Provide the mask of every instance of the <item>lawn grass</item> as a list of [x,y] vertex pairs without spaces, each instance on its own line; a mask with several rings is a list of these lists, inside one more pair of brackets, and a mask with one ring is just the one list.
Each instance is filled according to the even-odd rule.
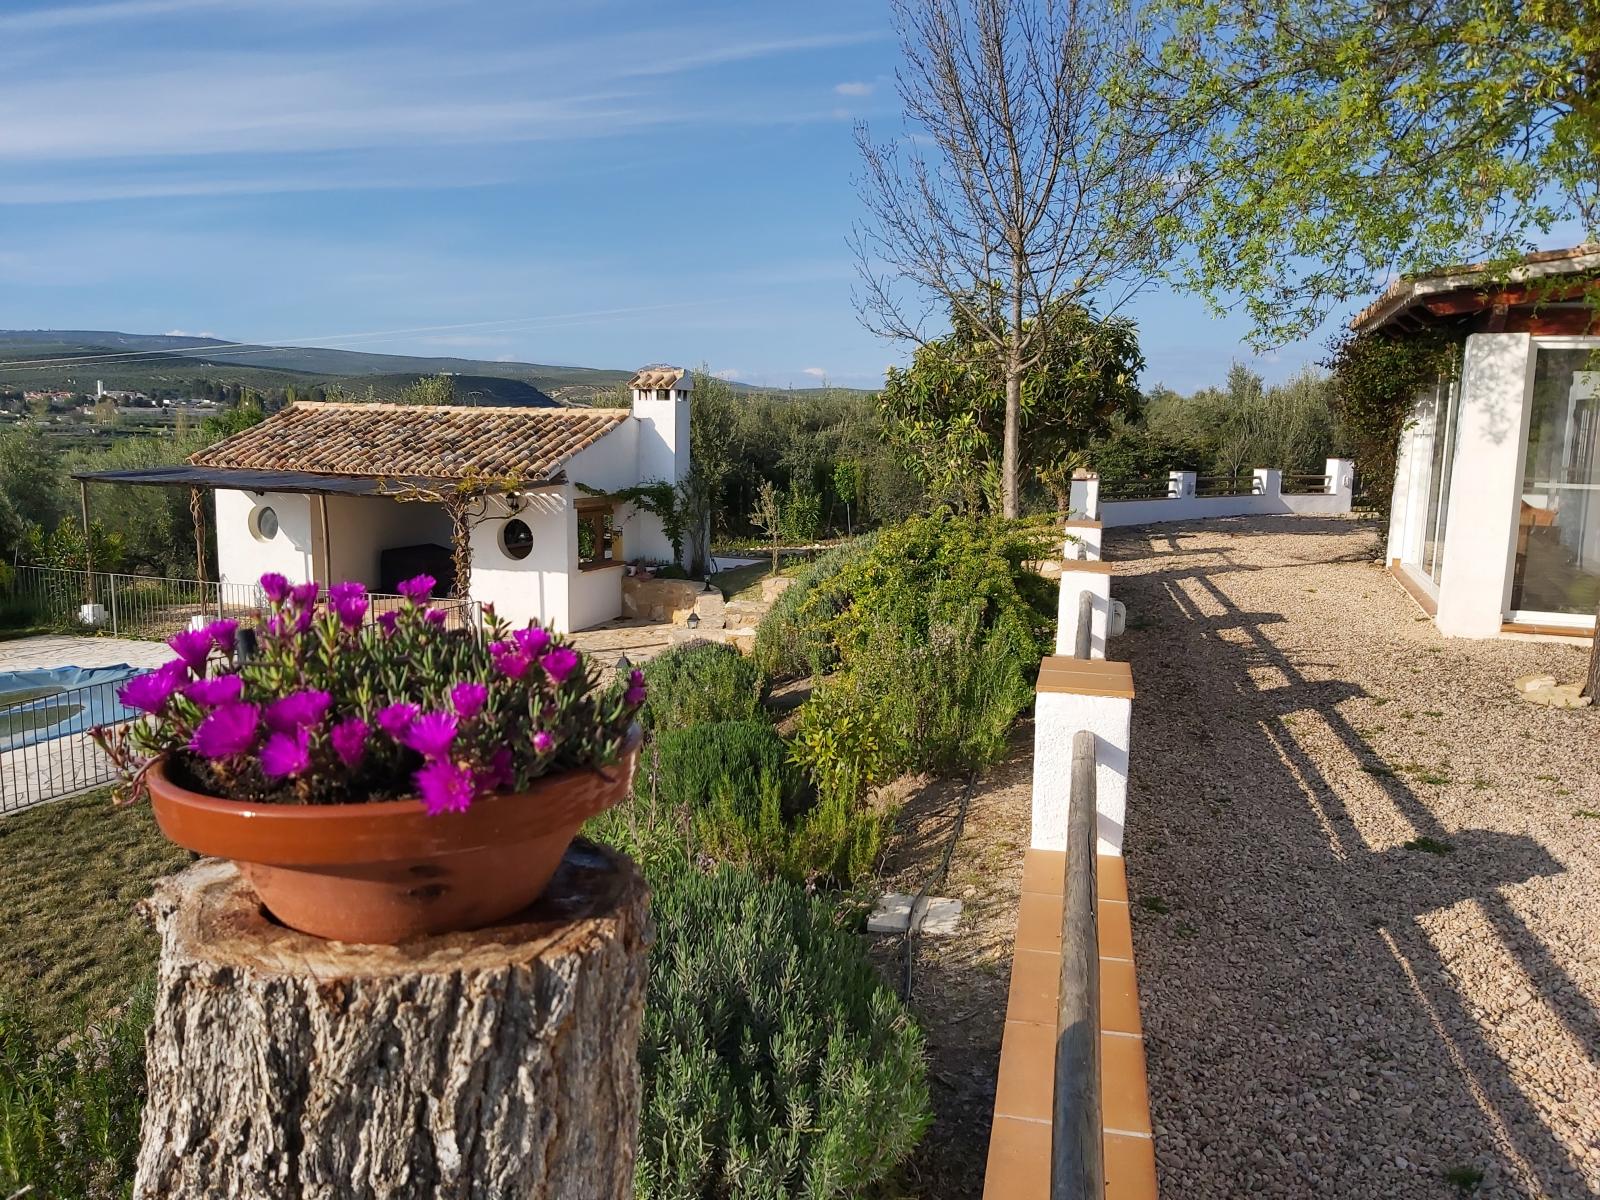
[[[743,598],[758,598],[762,581],[771,574],[770,560],[760,563],[747,565],[718,572],[711,576],[712,583],[722,591],[726,600],[731,601]],[[803,560],[790,559],[780,570],[779,574],[786,575],[795,574],[808,564]]]
[[134,913],[135,904],[149,895],[153,881],[188,864],[193,856],[162,838],[147,807],[113,809],[104,790],[0,817],[0,989],[24,1006],[44,1032],[65,1033],[128,1001],[154,969],[157,946],[155,936]]

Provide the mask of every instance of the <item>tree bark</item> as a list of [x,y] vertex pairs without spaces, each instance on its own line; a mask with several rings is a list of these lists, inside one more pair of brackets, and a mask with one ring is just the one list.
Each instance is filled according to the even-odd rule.
[[1008,371],[1005,389],[1005,413],[1002,455],[1002,516],[1014,519],[1020,515],[1019,488],[1019,462],[1021,373]]
[[1593,698],[1600,704],[1600,604],[1597,604],[1595,633],[1592,645],[1586,683],[1582,694]]
[[646,887],[626,858],[582,842],[574,844],[545,897],[518,918],[486,930],[424,939],[395,948],[326,942],[273,923],[231,863],[208,859],[161,883],[147,907],[163,936],[155,1018],[147,1045],[148,1088],[134,1196],[150,1200],[210,1197],[330,1200],[425,1198],[623,1200],[631,1194],[639,1109],[637,1049],[650,933]]

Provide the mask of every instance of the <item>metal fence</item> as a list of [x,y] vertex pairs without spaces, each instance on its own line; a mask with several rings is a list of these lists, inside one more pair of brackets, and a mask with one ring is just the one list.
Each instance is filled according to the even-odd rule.
[[102,683],[37,695],[23,694],[0,698],[0,815],[49,800],[58,799],[113,782],[116,774],[107,757],[88,735],[87,729],[123,714],[114,697],[115,683]]
[[[196,623],[224,618],[248,622],[265,613],[267,600],[257,583],[243,584],[20,565],[14,568],[9,588],[1,598],[11,625],[34,624],[77,633],[104,633],[119,637],[162,641]],[[446,614],[446,628],[475,628],[479,609],[473,601],[441,598],[429,603]],[[408,602],[397,594],[369,593],[368,622],[374,621],[379,614],[402,606]]]

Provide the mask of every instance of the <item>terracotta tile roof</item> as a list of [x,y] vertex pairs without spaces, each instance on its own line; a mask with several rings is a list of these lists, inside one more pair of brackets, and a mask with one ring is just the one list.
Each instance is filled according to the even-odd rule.
[[629,382],[630,389],[651,390],[669,389],[676,386],[686,373],[684,369],[672,367],[647,367],[638,371]]
[[291,471],[344,476],[451,480],[479,476],[539,481],[554,477],[563,463],[619,426],[630,415],[626,409],[574,408],[494,408],[398,405],[375,403],[319,403],[299,402],[249,428],[190,456],[189,462],[199,466]]

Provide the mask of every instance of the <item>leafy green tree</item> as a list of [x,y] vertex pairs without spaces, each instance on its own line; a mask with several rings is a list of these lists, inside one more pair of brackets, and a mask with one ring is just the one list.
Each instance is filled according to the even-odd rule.
[[[1006,400],[1006,370],[979,328],[966,323],[959,310],[952,314],[953,332],[918,349],[908,370],[890,368],[879,402],[884,432],[903,465],[927,487],[931,495],[962,511],[1003,509],[1002,467]],[[1109,431],[1114,417],[1136,415],[1141,401],[1135,381],[1144,364],[1134,323],[1123,317],[1100,319],[1081,306],[1069,305],[1051,314],[1053,335],[1021,382],[1021,464],[1037,474]]]
[[454,378],[447,373],[421,377],[401,390],[395,401],[400,404],[426,406],[449,406],[456,402]]
[[21,428],[0,434],[0,487],[16,515],[22,522],[52,529],[69,510],[65,473],[59,452],[36,428]]
[[1478,257],[1506,266],[1559,221],[1577,222],[1592,238],[1600,228],[1600,7],[1592,0],[1355,0],[1154,0],[1147,21],[1164,38],[1141,80],[1196,149],[1188,175],[1198,201],[1195,211],[1168,223],[1194,245],[1180,275],[1221,308],[1241,295],[1263,345],[1290,340],[1316,326],[1332,305],[1369,293],[1377,279]]

